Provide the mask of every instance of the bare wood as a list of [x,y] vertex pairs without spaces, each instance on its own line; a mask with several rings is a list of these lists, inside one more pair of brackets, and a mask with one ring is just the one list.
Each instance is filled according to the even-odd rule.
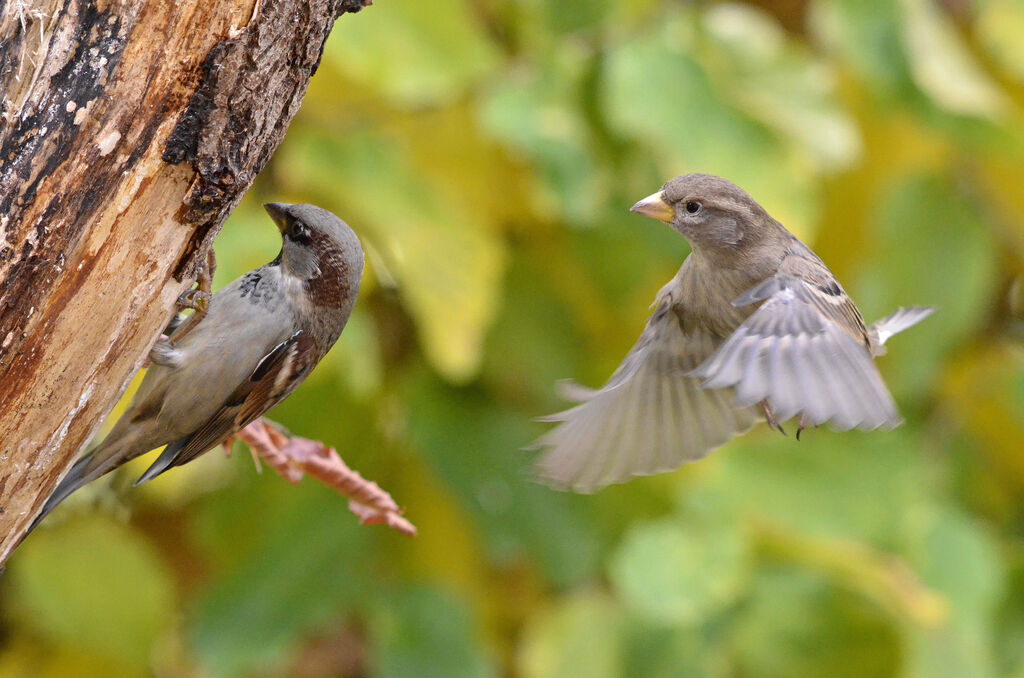
[[363,6],[357,0],[0,0],[0,299],[0,565],[6,559],[64,471],[83,449],[122,392],[169,318],[176,297],[188,287],[222,223],[273,153],[299,106],[336,16]]

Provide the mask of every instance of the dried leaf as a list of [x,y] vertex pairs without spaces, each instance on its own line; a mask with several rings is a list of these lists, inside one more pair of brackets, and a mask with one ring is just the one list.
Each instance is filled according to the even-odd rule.
[[[236,434],[235,438],[246,443],[251,451],[289,482],[296,483],[306,474],[326,484],[350,499],[349,508],[364,525],[382,524],[409,536],[415,536],[416,528],[407,520],[401,516],[402,510],[388,493],[376,483],[365,479],[357,472],[347,466],[335,449],[326,447],[323,443],[298,437],[289,437],[272,425],[261,419],[250,424]],[[225,442],[225,448],[230,449],[230,440]]]

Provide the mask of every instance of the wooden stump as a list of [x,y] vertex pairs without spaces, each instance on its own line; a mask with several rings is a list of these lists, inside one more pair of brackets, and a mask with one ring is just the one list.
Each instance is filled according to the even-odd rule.
[[116,401],[170,317],[175,299],[191,284],[216,233],[282,139],[301,102],[335,19],[346,11],[359,11],[361,0],[0,0],[0,447],[0,561],[2,565],[64,471],[82,451]]

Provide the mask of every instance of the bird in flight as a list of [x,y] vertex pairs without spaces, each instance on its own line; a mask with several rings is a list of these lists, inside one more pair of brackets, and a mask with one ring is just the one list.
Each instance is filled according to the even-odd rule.
[[635,204],[631,211],[665,222],[687,239],[692,250],[673,279],[658,292],[653,313],[636,344],[602,389],[593,390],[569,383],[563,391],[574,407],[542,419],[557,424],[536,443],[543,452],[537,463],[540,479],[558,488],[589,492],[639,476],[668,471],[702,457],[763,419],[783,433],[780,423],[799,416],[798,432],[827,422],[837,430],[892,428],[902,423],[897,408],[874,363],[889,338],[926,318],[934,309],[922,307],[901,308],[869,327],[857,308],[823,260],[775,220],[748,194],[726,179],[704,174],[687,174],[668,181],[660,191]]

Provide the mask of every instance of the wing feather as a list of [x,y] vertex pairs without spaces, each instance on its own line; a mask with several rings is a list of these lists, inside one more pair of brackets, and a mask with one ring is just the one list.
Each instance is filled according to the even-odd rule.
[[705,389],[688,373],[713,353],[719,340],[699,331],[684,333],[670,295],[662,298],[639,340],[603,388],[593,392],[572,388],[573,395],[586,394],[585,399],[574,407],[543,419],[558,424],[536,443],[544,451],[537,464],[539,476],[551,485],[589,493],[609,484],[673,469],[687,462],[699,459],[737,434],[749,429],[758,419],[758,412],[750,407],[736,408],[731,389],[720,391]]
[[762,283],[740,296],[736,301],[763,302],[760,307],[744,321],[717,351],[692,372],[709,389],[735,388],[738,406],[748,406],[767,399],[777,419],[782,422],[799,414],[813,425],[830,422],[836,429],[892,427],[900,423],[896,407],[873,362],[866,330],[855,308],[845,295],[795,276],[779,275],[770,282]]
[[315,345],[303,332],[297,331],[290,338],[274,347],[257,365],[250,376],[234,390],[222,406],[195,432],[167,446],[155,462],[139,479],[136,484],[149,480],[170,468],[190,461],[218,444],[268,411],[291,393],[316,363]]

